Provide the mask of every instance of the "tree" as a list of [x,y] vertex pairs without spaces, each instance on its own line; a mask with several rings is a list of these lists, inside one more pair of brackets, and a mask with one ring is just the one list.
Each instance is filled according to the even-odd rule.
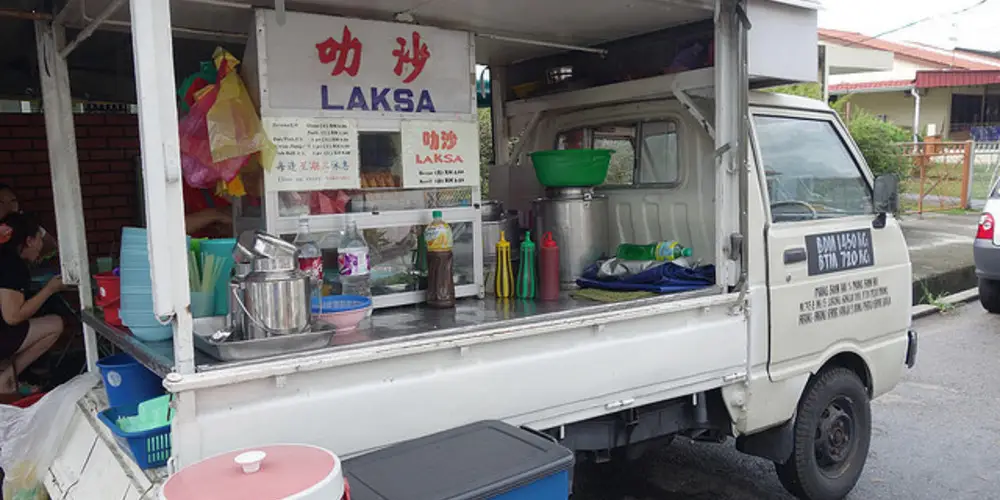
[[481,188],[483,196],[487,196],[489,189],[489,165],[494,162],[494,145],[493,141],[491,108],[478,108],[478,115],[479,134],[480,154],[480,170]]
[[[847,117],[845,111],[850,96],[845,96],[838,99],[831,107],[845,120],[849,132],[861,151],[874,175],[894,173],[901,179],[907,179],[913,166],[912,159],[902,153],[899,144],[912,140],[909,132],[894,124],[887,122],[864,110],[856,107],[852,108],[852,116]],[[804,83],[771,88],[766,91],[817,99],[821,99],[821,90],[817,83]]]

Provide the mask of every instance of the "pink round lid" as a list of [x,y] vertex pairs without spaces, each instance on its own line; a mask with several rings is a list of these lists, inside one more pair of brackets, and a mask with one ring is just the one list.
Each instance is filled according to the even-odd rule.
[[339,459],[328,450],[308,445],[293,444],[265,446],[230,452],[209,458],[185,468],[170,477],[164,485],[160,496],[165,500],[243,500],[251,498],[258,500],[304,499],[317,498],[338,500],[343,495],[344,483]]

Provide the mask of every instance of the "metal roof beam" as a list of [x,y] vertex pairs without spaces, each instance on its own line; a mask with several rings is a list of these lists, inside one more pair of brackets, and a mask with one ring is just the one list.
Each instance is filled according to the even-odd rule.
[[81,43],[87,39],[103,24],[124,4],[125,0],[113,0],[78,34],[75,38],[59,51],[59,56],[65,58]]

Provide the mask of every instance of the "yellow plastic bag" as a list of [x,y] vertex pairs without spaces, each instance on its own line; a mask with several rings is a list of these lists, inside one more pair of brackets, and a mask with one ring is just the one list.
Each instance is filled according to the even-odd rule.
[[275,154],[275,146],[267,136],[252,99],[236,69],[240,61],[222,47],[216,49],[213,59],[218,72],[218,94],[215,102],[207,114],[207,124],[212,160],[217,163],[231,158],[247,156],[260,153],[262,166],[269,170]]

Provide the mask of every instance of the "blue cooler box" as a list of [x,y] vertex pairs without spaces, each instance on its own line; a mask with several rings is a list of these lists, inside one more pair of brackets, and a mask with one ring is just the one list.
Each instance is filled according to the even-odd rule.
[[541,435],[497,421],[484,421],[401,443],[345,461],[343,465],[350,487],[352,500],[461,500],[484,499],[507,500],[566,500],[570,493],[570,476],[574,461],[573,452]]

